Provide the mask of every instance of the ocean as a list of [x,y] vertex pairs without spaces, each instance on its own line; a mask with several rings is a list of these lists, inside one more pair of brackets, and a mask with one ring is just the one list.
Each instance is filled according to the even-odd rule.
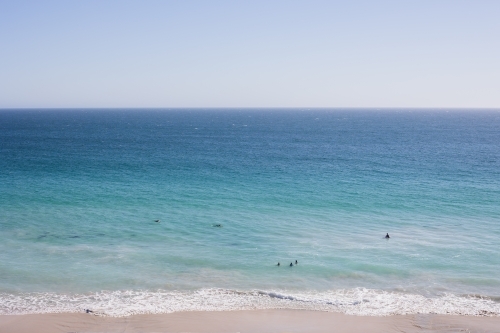
[[0,314],[82,312],[88,309],[100,315],[119,316],[143,313],[281,308],[332,311],[362,315],[386,315],[416,313],[500,315],[500,110],[390,109],[78,109],[0,110]]

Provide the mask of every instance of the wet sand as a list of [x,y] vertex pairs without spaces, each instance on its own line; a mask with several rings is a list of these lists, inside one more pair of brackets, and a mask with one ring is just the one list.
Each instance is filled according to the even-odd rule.
[[137,315],[121,318],[101,317],[85,313],[70,314],[0,315],[0,333],[33,333],[80,332],[84,333],[97,332],[206,332],[239,332],[243,333],[288,332],[309,332],[313,333],[328,332],[376,333],[397,332],[479,332],[484,333],[489,332],[496,333],[500,332],[500,317],[483,317],[440,315],[412,315],[379,317],[353,316],[336,313],[294,310],[253,310],[255,311],[205,312],[183,312],[167,314],[143,315]]

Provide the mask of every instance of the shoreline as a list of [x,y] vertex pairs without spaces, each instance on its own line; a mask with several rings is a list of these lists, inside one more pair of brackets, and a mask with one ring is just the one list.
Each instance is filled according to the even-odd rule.
[[424,332],[500,332],[500,317],[424,314],[381,316],[356,316],[333,312],[327,312],[304,310],[277,310],[208,311],[178,312],[166,314],[152,314],[134,315],[126,317],[104,317],[81,313],[37,314],[15,315],[0,315],[0,332],[11,333],[26,333],[35,332],[40,333],[79,332],[83,333],[98,332],[198,332],[202,333],[217,332],[225,333],[236,332],[244,333],[263,332],[309,332],[314,333],[333,332],[372,333],[401,332],[411,333]]
[[479,316],[500,316],[500,303],[489,297],[482,297],[478,295],[459,296],[451,294],[445,294],[435,297],[429,297],[419,294],[411,294],[361,288],[332,290],[324,292],[290,291],[235,290],[216,288],[208,288],[190,291],[162,290],[151,291],[145,290],[129,290],[105,291],[82,294],[34,293],[0,294],[0,315],[17,315],[61,313],[83,313],[87,308],[97,315],[113,317],[124,317],[143,314],[164,314],[182,312],[267,310],[278,309],[287,310],[324,311],[359,316],[380,316],[424,314]]

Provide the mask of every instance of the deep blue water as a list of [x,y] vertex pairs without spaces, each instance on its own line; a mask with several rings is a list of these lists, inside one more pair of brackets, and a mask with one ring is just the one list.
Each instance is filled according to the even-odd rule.
[[[422,308],[418,300],[437,300],[453,305],[451,312],[464,313],[466,307],[499,313],[500,273],[500,110],[281,110],[277,109],[239,110],[181,110],[0,110],[0,313],[72,311],[86,304],[110,314],[105,305],[82,297],[100,291],[123,307],[124,296],[115,293],[139,292],[142,297],[158,297],[157,304],[174,304],[157,311],[187,310],[171,299],[214,299],[215,308],[273,307],[277,301],[282,307],[335,306],[342,312],[368,313],[367,304],[374,304],[372,314],[387,313],[387,304],[374,302],[382,296],[392,300],[411,299],[412,306]],[[475,303],[468,295],[492,298],[492,304]],[[135,304],[129,312],[154,312],[151,308]],[[63,301],[64,297],[78,297],[78,305],[72,308]],[[245,298],[223,306],[218,301],[235,298],[234,294]],[[52,311],[39,301],[55,298]],[[17,298],[21,295],[30,298],[29,304]],[[299,265],[287,266],[298,259]]]

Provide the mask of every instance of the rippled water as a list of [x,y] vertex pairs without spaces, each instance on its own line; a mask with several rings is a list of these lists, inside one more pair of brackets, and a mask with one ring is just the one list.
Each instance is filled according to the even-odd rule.
[[80,311],[86,307],[112,315],[165,311],[283,307],[290,308],[305,307],[363,314],[387,314],[419,311],[499,314],[500,287],[500,112],[496,110],[270,110],[0,110],[0,313]]

